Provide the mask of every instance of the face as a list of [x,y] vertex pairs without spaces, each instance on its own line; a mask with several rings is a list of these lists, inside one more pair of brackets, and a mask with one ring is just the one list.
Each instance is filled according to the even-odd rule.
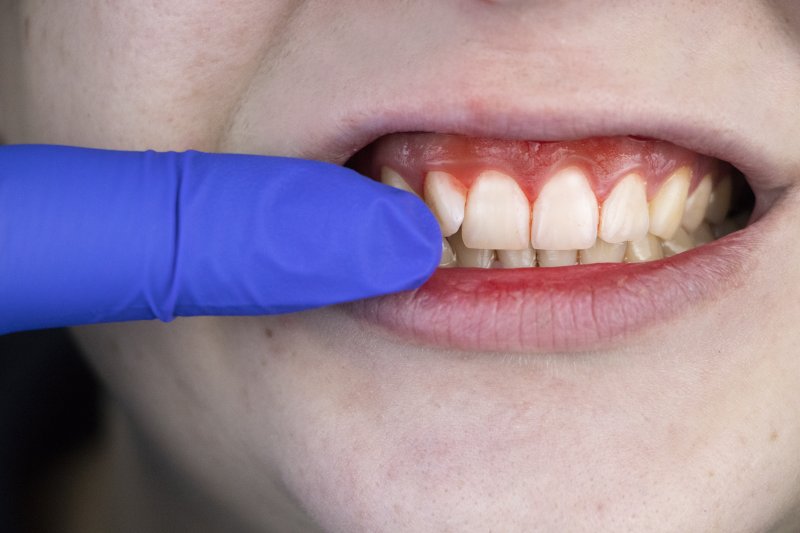
[[[82,327],[73,332],[110,392],[113,445],[121,462],[114,513],[144,521],[161,513],[200,517],[205,526],[304,531],[793,531],[800,527],[800,360],[798,356],[800,180],[800,9],[793,1],[667,2],[402,1],[288,1],[56,2],[9,3],[3,27],[0,135],[8,142],[38,142],[121,149],[198,150],[296,156],[345,164],[349,160],[376,179],[388,165],[428,199],[428,170],[447,172],[444,191],[473,190],[486,169],[512,175],[509,196],[535,203],[557,171],[584,171],[592,197],[605,202],[622,177],[638,172],[648,199],[651,233],[659,190],[682,169],[690,169],[683,197],[697,190],[706,174],[715,188],[727,174],[745,177],[756,198],[750,225],[742,231],[660,262],[525,270],[441,270],[420,292],[284,316],[198,318]],[[536,159],[524,172],[517,142],[574,158]],[[464,222],[451,247],[490,249]],[[573,200],[580,183],[550,196]],[[597,171],[601,154],[610,154],[611,170]],[[413,162],[399,157],[403,145],[416,150]],[[489,251],[489,266],[511,261]],[[389,135],[425,131],[439,135]],[[505,187],[490,179],[492,192]]]

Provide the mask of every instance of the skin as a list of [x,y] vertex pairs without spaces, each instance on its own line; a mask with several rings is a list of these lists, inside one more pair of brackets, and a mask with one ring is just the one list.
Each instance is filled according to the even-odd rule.
[[148,322],[75,328],[74,334],[108,390],[107,417],[99,443],[80,468],[81,491],[94,505],[71,507],[58,517],[85,531],[90,522],[113,531],[692,531],[751,532],[800,530],[800,328],[800,247],[795,246],[800,218],[800,96],[800,7],[793,1],[551,2],[452,0],[445,2],[178,0],[169,2],[4,0],[0,26],[0,137],[7,143],[40,142],[122,149],[198,150],[284,155],[343,162],[353,148],[341,138],[382,128],[371,115],[384,101],[411,102],[423,109],[446,107],[449,99],[470,98],[477,115],[512,105],[524,109],[544,102],[589,109],[623,110],[646,131],[649,115],[674,123],[695,121],[734,133],[769,171],[775,201],[764,220],[764,236],[747,262],[746,279],[722,295],[602,351],[579,354],[468,354],[396,342],[335,308],[277,317],[179,319],[170,324]]

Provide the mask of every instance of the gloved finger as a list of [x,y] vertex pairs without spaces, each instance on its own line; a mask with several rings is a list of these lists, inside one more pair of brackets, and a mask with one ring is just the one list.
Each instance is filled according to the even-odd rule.
[[35,145],[0,147],[0,332],[100,322],[157,318],[167,321],[179,315],[246,315],[284,313],[410,289],[421,285],[434,271],[441,255],[441,235],[434,217],[419,199],[360,176],[349,169],[325,163],[295,159],[231,154],[127,152]]

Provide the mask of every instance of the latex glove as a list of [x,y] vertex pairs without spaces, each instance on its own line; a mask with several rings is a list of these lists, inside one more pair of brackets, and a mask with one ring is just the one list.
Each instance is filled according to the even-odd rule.
[[199,315],[248,315],[286,313],[415,288],[423,283],[437,267],[441,252],[441,234],[433,215],[417,197],[368,179],[337,165],[295,159],[231,154],[126,152],[39,145],[0,146],[0,332],[91,323]]

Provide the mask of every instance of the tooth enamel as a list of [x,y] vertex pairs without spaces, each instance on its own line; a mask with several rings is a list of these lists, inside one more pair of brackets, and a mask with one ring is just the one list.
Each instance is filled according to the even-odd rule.
[[594,245],[597,237],[598,209],[596,197],[587,179],[579,169],[571,167],[559,172],[543,187],[533,207],[533,218],[531,226],[531,245],[538,250],[566,250],[587,249]]
[[647,234],[649,226],[649,212],[648,208],[645,182],[636,174],[629,174],[616,185],[603,204],[601,211],[599,237],[608,243],[621,243],[642,238]]
[[446,172],[438,171],[432,171],[427,173],[424,186],[424,197],[439,223],[443,236],[448,237],[454,234],[459,228],[464,220],[466,197],[466,189],[454,176]]
[[537,250],[537,258],[539,266],[546,267],[571,266],[577,264],[577,250]]
[[530,204],[517,183],[511,176],[495,171],[485,171],[478,176],[469,191],[463,223],[462,236],[466,245],[472,248],[523,250],[529,246]]
[[588,249],[580,251],[580,264],[609,263],[619,263],[623,261],[627,245],[626,243],[610,243],[598,238],[594,246]]
[[536,251],[530,248],[523,250],[497,250],[497,256],[499,261],[504,268],[521,268],[534,267],[536,260]]
[[386,185],[406,191],[418,196],[416,193],[399,173],[388,167],[384,166],[381,169],[381,182]]
[[665,257],[670,257],[682,253],[695,247],[695,243],[692,237],[688,234],[684,228],[678,228],[671,239],[661,242],[662,250]]
[[688,196],[684,212],[681,223],[682,227],[690,233],[694,232],[704,220],[710,199],[712,188],[712,180],[710,175],[706,175],[700,182],[692,193]]
[[713,224],[719,224],[724,221],[731,206],[732,188],[732,179],[728,176],[718,182],[711,192],[707,210],[705,216],[706,220]]
[[625,255],[625,262],[630,263],[637,263],[655,260],[663,258],[663,254],[660,239],[652,234],[648,234],[643,238],[636,241],[632,241],[628,243]]
[[456,256],[458,266],[463,267],[490,268],[494,260],[494,251],[489,249],[475,249],[467,247],[462,240],[462,233],[460,230],[448,239]]
[[456,266],[457,262],[455,254],[450,244],[447,240],[443,238],[442,241],[442,255],[440,261],[439,267],[443,268],[447,268]]
[[691,170],[686,167],[681,167],[672,174],[662,186],[650,203],[650,224],[649,233],[666,240],[671,238],[680,225],[683,215],[691,179]]
[[715,239],[712,228],[710,226],[707,222],[702,222],[698,227],[692,234],[692,237],[698,247],[699,246],[711,242]]

